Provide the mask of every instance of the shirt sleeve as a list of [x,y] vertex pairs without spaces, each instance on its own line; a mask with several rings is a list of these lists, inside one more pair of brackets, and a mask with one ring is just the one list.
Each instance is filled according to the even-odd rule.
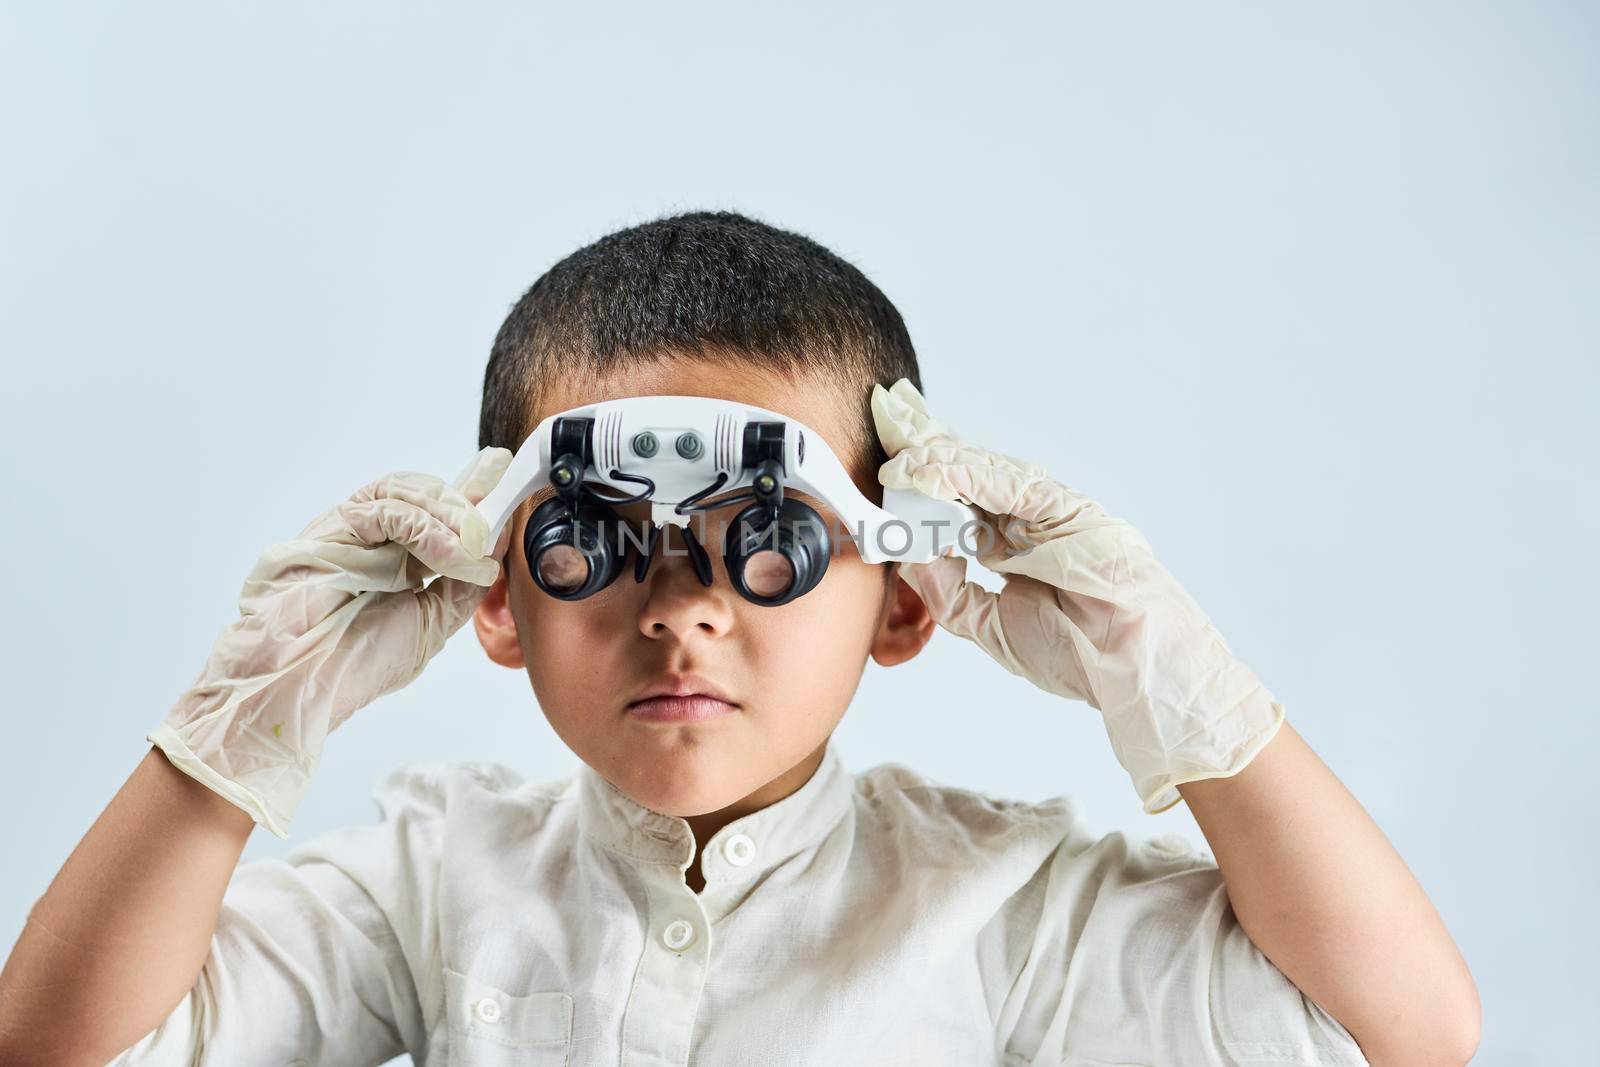
[[410,959],[423,950],[417,902],[428,902],[440,855],[443,794],[434,765],[415,765],[391,772],[374,791],[382,819],[375,825],[338,829],[298,845],[283,858],[239,864],[230,879],[205,963],[192,990],[158,1027],[111,1062],[114,1067],[205,1064],[252,1065],[380,1065],[423,1041],[422,1016]]
[[1032,939],[1022,939],[1013,978],[998,1015],[998,1039],[1007,1061],[1092,1067],[1111,1065],[1289,1065],[1319,1067],[1368,1064],[1358,1044],[1343,1026],[1291,983],[1248,937],[1231,908],[1221,873],[1211,856],[1197,851],[1179,834],[1146,839],[1117,832],[1095,840],[1079,820],[1016,901],[1021,929],[1033,929]]

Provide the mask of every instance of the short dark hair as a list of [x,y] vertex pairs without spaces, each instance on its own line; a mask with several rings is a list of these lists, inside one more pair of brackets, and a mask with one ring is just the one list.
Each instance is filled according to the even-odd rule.
[[840,462],[865,461],[872,475],[886,459],[869,410],[872,384],[891,385],[902,376],[922,390],[916,355],[901,315],[881,290],[858,269],[809,238],[730,211],[693,211],[660,218],[612,233],[567,256],[544,273],[515,304],[496,335],[484,376],[478,447],[499,446],[515,451],[531,432],[545,383],[555,374],[599,375],[669,355],[744,361],[789,375],[818,374],[835,378],[860,406],[857,439],[845,443]]

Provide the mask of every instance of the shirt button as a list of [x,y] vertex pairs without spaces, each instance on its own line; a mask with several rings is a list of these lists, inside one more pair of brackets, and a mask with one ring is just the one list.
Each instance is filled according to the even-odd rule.
[[724,854],[728,862],[734,866],[741,867],[748,865],[755,856],[755,842],[745,834],[736,834],[727,839],[723,847]]
[[501,1006],[494,998],[486,997],[476,1002],[474,1009],[477,1017],[484,1022],[492,1024],[498,1022],[501,1016]]
[[669,948],[675,951],[680,951],[687,947],[693,940],[695,936],[695,929],[692,924],[680,918],[667,925],[663,931],[663,942]]

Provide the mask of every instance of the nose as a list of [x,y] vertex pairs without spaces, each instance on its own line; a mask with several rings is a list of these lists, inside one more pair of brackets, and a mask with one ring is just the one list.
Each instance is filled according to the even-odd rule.
[[730,597],[737,595],[728,582],[716,551],[706,547],[712,562],[713,581],[709,588],[700,582],[679,529],[667,525],[662,531],[645,583],[647,594],[639,612],[639,628],[646,637],[661,639],[671,636],[685,642],[694,635],[717,637],[729,632],[734,616]]

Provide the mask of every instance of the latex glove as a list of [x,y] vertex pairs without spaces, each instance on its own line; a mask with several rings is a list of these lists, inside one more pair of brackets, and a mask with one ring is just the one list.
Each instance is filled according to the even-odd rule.
[[928,413],[924,398],[904,377],[888,390],[875,384],[871,404],[878,435],[891,459],[879,469],[880,483],[974,505],[1001,533],[989,539],[962,537],[979,550],[979,563],[1006,576],[999,594],[965,580],[967,559],[957,554],[900,569],[941,627],[975,642],[1006,668],[1056,695],[1085,700],[1102,713],[1114,753],[1133,781],[1147,813],[1159,813],[1180,801],[1177,784],[1234,774],[1243,769],[1278,731],[1285,708],[1231,652],[1220,632],[1154,555],[1145,538],[1129,523],[1108,514],[1098,502],[1048,476],[1043,467],[964,442]]
[[364,705],[409,683],[467,619],[498,576],[509,525],[492,552],[485,554],[488,524],[475,505],[495,486],[513,458],[506,448],[482,449],[451,484],[421,472],[397,472],[372,482],[311,522],[295,539],[268,547],[248,574],[239,597],[240,618],[223,628],[195,682],[147,737],[180,769],[249,813],[254,820],[282,839],[320,759],[326,736]]

